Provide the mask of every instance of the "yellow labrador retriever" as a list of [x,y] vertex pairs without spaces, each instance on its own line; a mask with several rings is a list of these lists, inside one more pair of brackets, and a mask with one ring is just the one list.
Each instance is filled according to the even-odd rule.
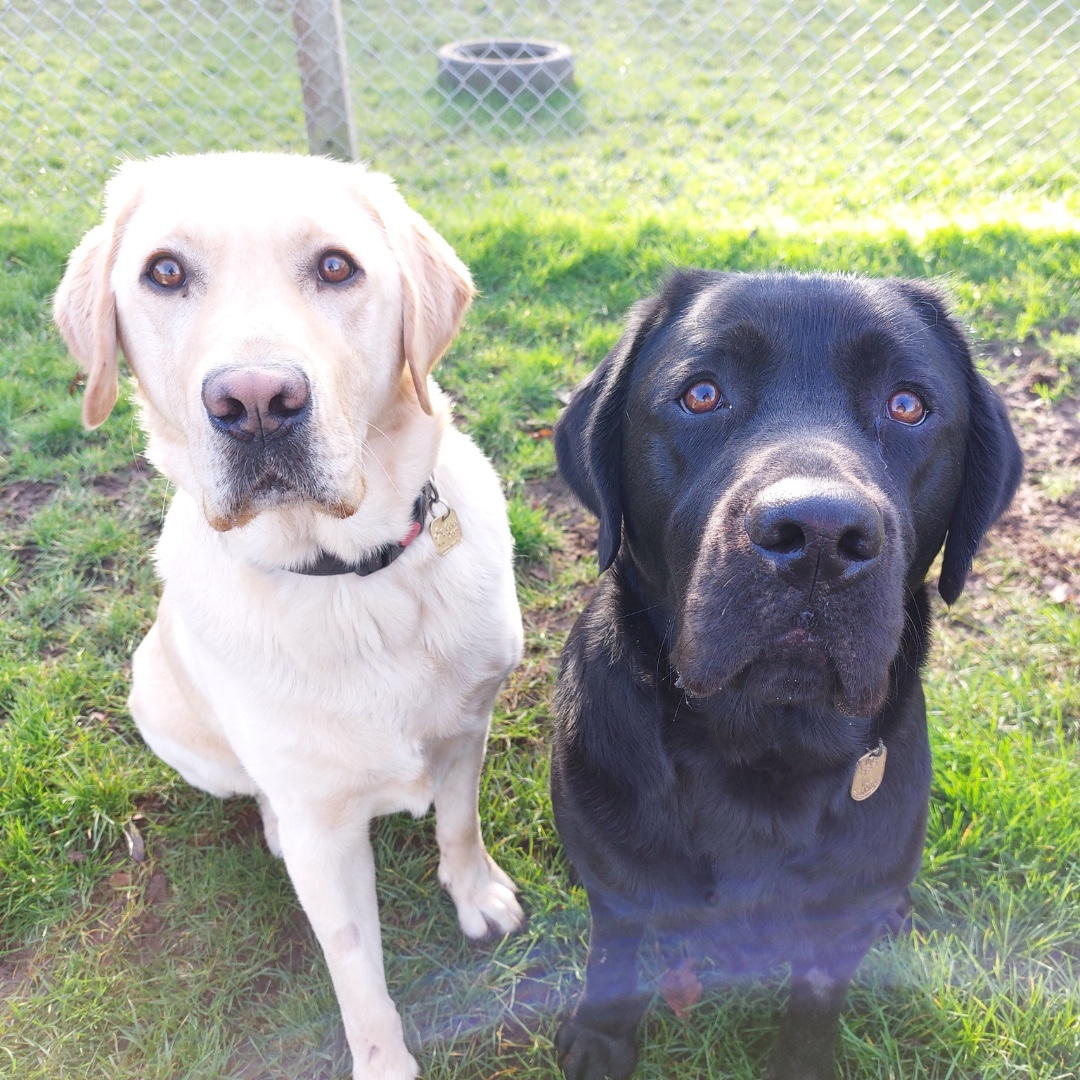
[[445,241],[407,205],[389,178],[354,165],[288,155],[230,153],[126,163],[107,187],[105,222],[90,231],[71,257],[55,299],[54,318],[87,376],[83,421],[91,428],[105,421],[118,395],[118,347],[134,373],[150,459],[177,487],[155,554],[164,587],[156,621],[134,656],[130,709],[146,743],[190,783],[219,797],[249,793],[259,800],[268,846],[282,857],[324,952],[340,1004],[357,1078],[403,1080],[417,1074],[384,978],[369,823],[375,815],[436,807],[439,874],[469,938],[512,931],[524,920],[512,883],[484,850],[477,809],[479,778],[494,697],[522,652],[522,630],[512,571],[512,547],[499,480],[475,444],[449,425],[450,406],[428,373],[451,340],[474,293],[470,274]]

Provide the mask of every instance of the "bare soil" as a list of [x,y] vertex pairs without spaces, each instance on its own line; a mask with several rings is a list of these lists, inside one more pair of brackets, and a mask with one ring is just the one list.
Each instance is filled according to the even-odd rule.
[[997,555],[1007,558],[1009,574],[1018,575],[1024,584],[1053,602],[1080,606],[1080,398],[1066,395],[1048,406],[1034,388],[1039,385],[1054,389],[1062,375],[1035,345],[1009,347],[1007,357],[1014,372],[1001,389],[1025,456],[1025,475],[1012,505],[992,531],[970,584],[977,591],[1000,583],[1000,572],[979,569],[980,565],[992,566]]

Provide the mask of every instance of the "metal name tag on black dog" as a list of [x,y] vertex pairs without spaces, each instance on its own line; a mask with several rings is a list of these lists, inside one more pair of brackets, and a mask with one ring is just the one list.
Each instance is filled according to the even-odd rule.
[[866,753],[857,761],[851,785],[851,797],[857,801],[863,801],[875,793],[883,780],[887,755],[887,750],[883,742],[879,741],[878,747]]

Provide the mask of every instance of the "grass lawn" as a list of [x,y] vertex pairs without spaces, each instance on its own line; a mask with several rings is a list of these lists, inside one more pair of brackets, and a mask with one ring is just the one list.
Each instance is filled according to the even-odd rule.
[[[550,814],[544,739],[558,648],[595,579],[594,526],[556,481],[549,432],[560,398],[614,343],[623,311],[677,263],[732,268],[823,268],[946,278],[981,344],[987,370],[1007,396],[1028,455],[1029,472],[1015,506],[982,555],[967,594],[942,618],[927,679],[935,762],[930,833],[911,932],[875,947],[860,970],[843,1023],[840,1056],[845,1077],[1075,1080],[1080,1066],[1080,283],[1080,236],[1009,229],[811,236],[709,229],[695,216],[589,223],[582,214],[447,216],[447,234],[474,271],[483,294],[438,374],[461,418],[505,476],[519,555],[519,593],[526,612],[527,657],[502,696],[489,749],[481,806],[489,848],[519,883],[531,920],[524,934],[477,949],[461,941],[451,903],[438,889],[432,820],[384,819],[376,830],[388,980],[426,1078],[551,1078],[556,1014],[573,998],[584,970],[585,894],[570,886]],[[328,975],[281,864],[266,852],[250,800],[215,801],[190,789],[143,747],[124,709],[131,651],[153,619],[156,592],[149,556],[170,493],[139,457],[141,439],[126,401],[97,433],[82,432],[72,367],[47,319],[48,301],[79,228],[74,219],[50,225],[17,221],[0,225],[0,981],[0,1075],[18,1080],[242,1080],[348,1076],[348,1059]],[[766,983],[707,995],[683,1021],[658,1003],[645,1027],[641,1080],[761,1077],[783,988]]]

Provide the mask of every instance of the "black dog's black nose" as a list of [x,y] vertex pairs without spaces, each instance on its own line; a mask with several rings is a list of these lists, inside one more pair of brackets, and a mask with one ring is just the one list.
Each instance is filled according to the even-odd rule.
[[285,436],[302,423],[310,410],[310,385],[306,376],[298,369],[269,366],[265,367],[239,367],[222,369],[209,375],[203,385],[202,400],[213,427],[238,441],[246,442],[258,437],[269,439]]
[[871,501],[849,486],[810,478],[788,478],[771,485],[758,494],[747,511],[744,526],[750,541],[764,558],[789,582],[800,587],[849,580],[864,571],[881,553],[885,541],[882,514]]

